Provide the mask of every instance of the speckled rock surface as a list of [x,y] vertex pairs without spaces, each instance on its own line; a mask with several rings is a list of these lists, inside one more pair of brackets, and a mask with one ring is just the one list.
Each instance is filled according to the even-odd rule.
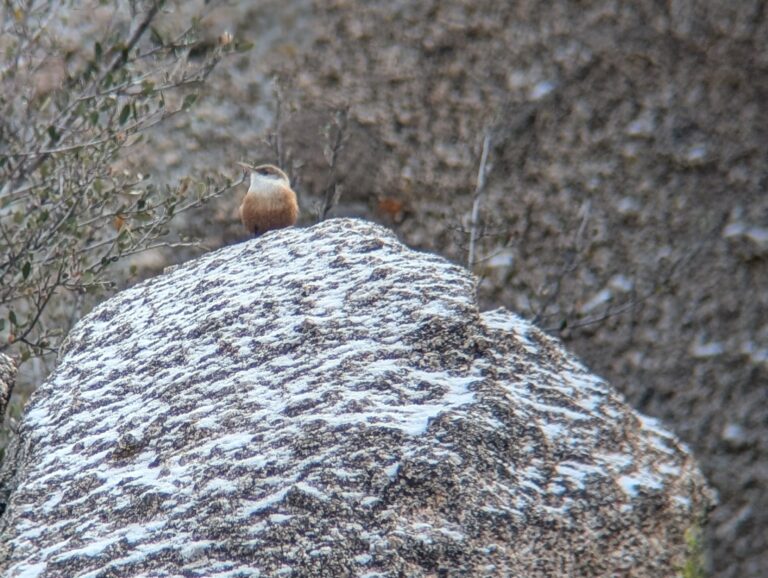
[[2,570],[4,576],[557,576],[668,576],[685,561],[684,533],[707,508],[709,494],[692,458],[668,431],[627,407],[617,393],[563,350],[559,343],[508,311],[478,312],[473,278],[438,256],[410,251],[385,229],[362,221],[332,220],[310,228],[285,230],[217,251],[117,295],[87,315],[64,343],[57,371],[36,392],[20,429],[21,473],[2,522]]
[[17,370],[14,361],[7,355],[0,353],[0,423],[2,421],[8,401],[13,390]]
[[[8,444],[7,435],[0,437],[2,443],[2,451],[0,465],[0,516],[4,510],[13,484],[16,465],[15,452],[17,447],[16,443]],[[6,413],[7,406],[15,385],[17,370],[17,366],[12,358],[0,352],[0,424],[4,425],[8,417]]]

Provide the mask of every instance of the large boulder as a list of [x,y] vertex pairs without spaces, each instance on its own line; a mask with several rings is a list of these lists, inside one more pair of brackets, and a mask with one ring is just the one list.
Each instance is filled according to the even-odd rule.
[[0,423],[1,423],[15,383],[16,373],[16,366],[12,358],[0,352]]
[[283,230],[209,254],[123,292],[93,310],[66,339],[56,371],[34,394],[19,431],[18,473],[2,521],[0,570],[6,576],[609,576],[670,576],[686,562],[686,531],[699,525],[711,497],[691,456],[663,426],[631,410],[611,387],[587,370],[556,341],[507,310],[478,312],[473,277],[438,256],[410,251],[387,230],[362,221],[334,220],[306,229]]

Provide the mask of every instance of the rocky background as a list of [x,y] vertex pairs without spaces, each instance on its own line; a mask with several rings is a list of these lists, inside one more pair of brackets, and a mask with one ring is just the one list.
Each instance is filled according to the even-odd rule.
[[[319,202],[330,191],[340,195],[333,214],[362,216],[390,225],[406,244],[466,263],[470,214],[484,139],[488,139],[487,183],[480,200],[480,241],[475,267],[483,306],[507,306],[560,338],[596,372],[608,379],[639,410],[660,418],[691,446],[721,498],[706,534],[713,577],[757,577],[768,564],[768,404],[768,194],[768,20],[765,1],[688,0],[617,2],[449,0],[294,1],[226,2],[203,21],[212,38],[226,30],[255,42],[252,51],[219,66],[193,113],[158,130],[151,141],[125,159],[125,166],[151,172],[158,181],[174,181],[193,170],[214,170],[236,175],[233,160],[280,161],[290,171],[301,199],[304,224],[314,223]],[[236,220],[237,198],[229,198],[179,224],[185,231],[200,234],[211,248],[243,239]],[[172,22],[204,2],[169,3],[165,18]],[[150,269],[164,265],[169,255],[149,255],[141,263]]]

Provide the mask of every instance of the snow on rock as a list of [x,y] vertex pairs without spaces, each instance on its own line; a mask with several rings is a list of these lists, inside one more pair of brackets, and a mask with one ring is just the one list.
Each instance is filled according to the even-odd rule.
[[6,407],[11,395],[15,382],[16,372],[16,368],[15,364],[11,358],[4,354],[0,353],[0,424],[2,421]]
[[19,471],[0,526],[0,569],[4,576],[206,576],[544,576],[669,575],[684,562],[686,529],[699,521],[710,495],[690,455],[667,430],[629,409],[617,393],[563,350],[559,343],[507,310],[479,313],[471,275],[439,257],[408,250],[386,229],[358,220],[333,220],[305,229],[287,229],[214,252],[114,296],[81,321],[63,345],[58,368],[34,395],[21,425]]

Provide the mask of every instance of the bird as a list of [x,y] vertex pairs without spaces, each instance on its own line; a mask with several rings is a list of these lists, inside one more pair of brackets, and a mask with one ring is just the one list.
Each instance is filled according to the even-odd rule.
[[254,166],[241,162],[236,163],[250,172],[250,183],[249,188],[240,206],[240,218],[245,228],[254,235],[258,236],[268,231],[292,226],[297,222],[299,211],[296,193],[292,190],[289,179],[285,172],[273,165],[269,164]]

